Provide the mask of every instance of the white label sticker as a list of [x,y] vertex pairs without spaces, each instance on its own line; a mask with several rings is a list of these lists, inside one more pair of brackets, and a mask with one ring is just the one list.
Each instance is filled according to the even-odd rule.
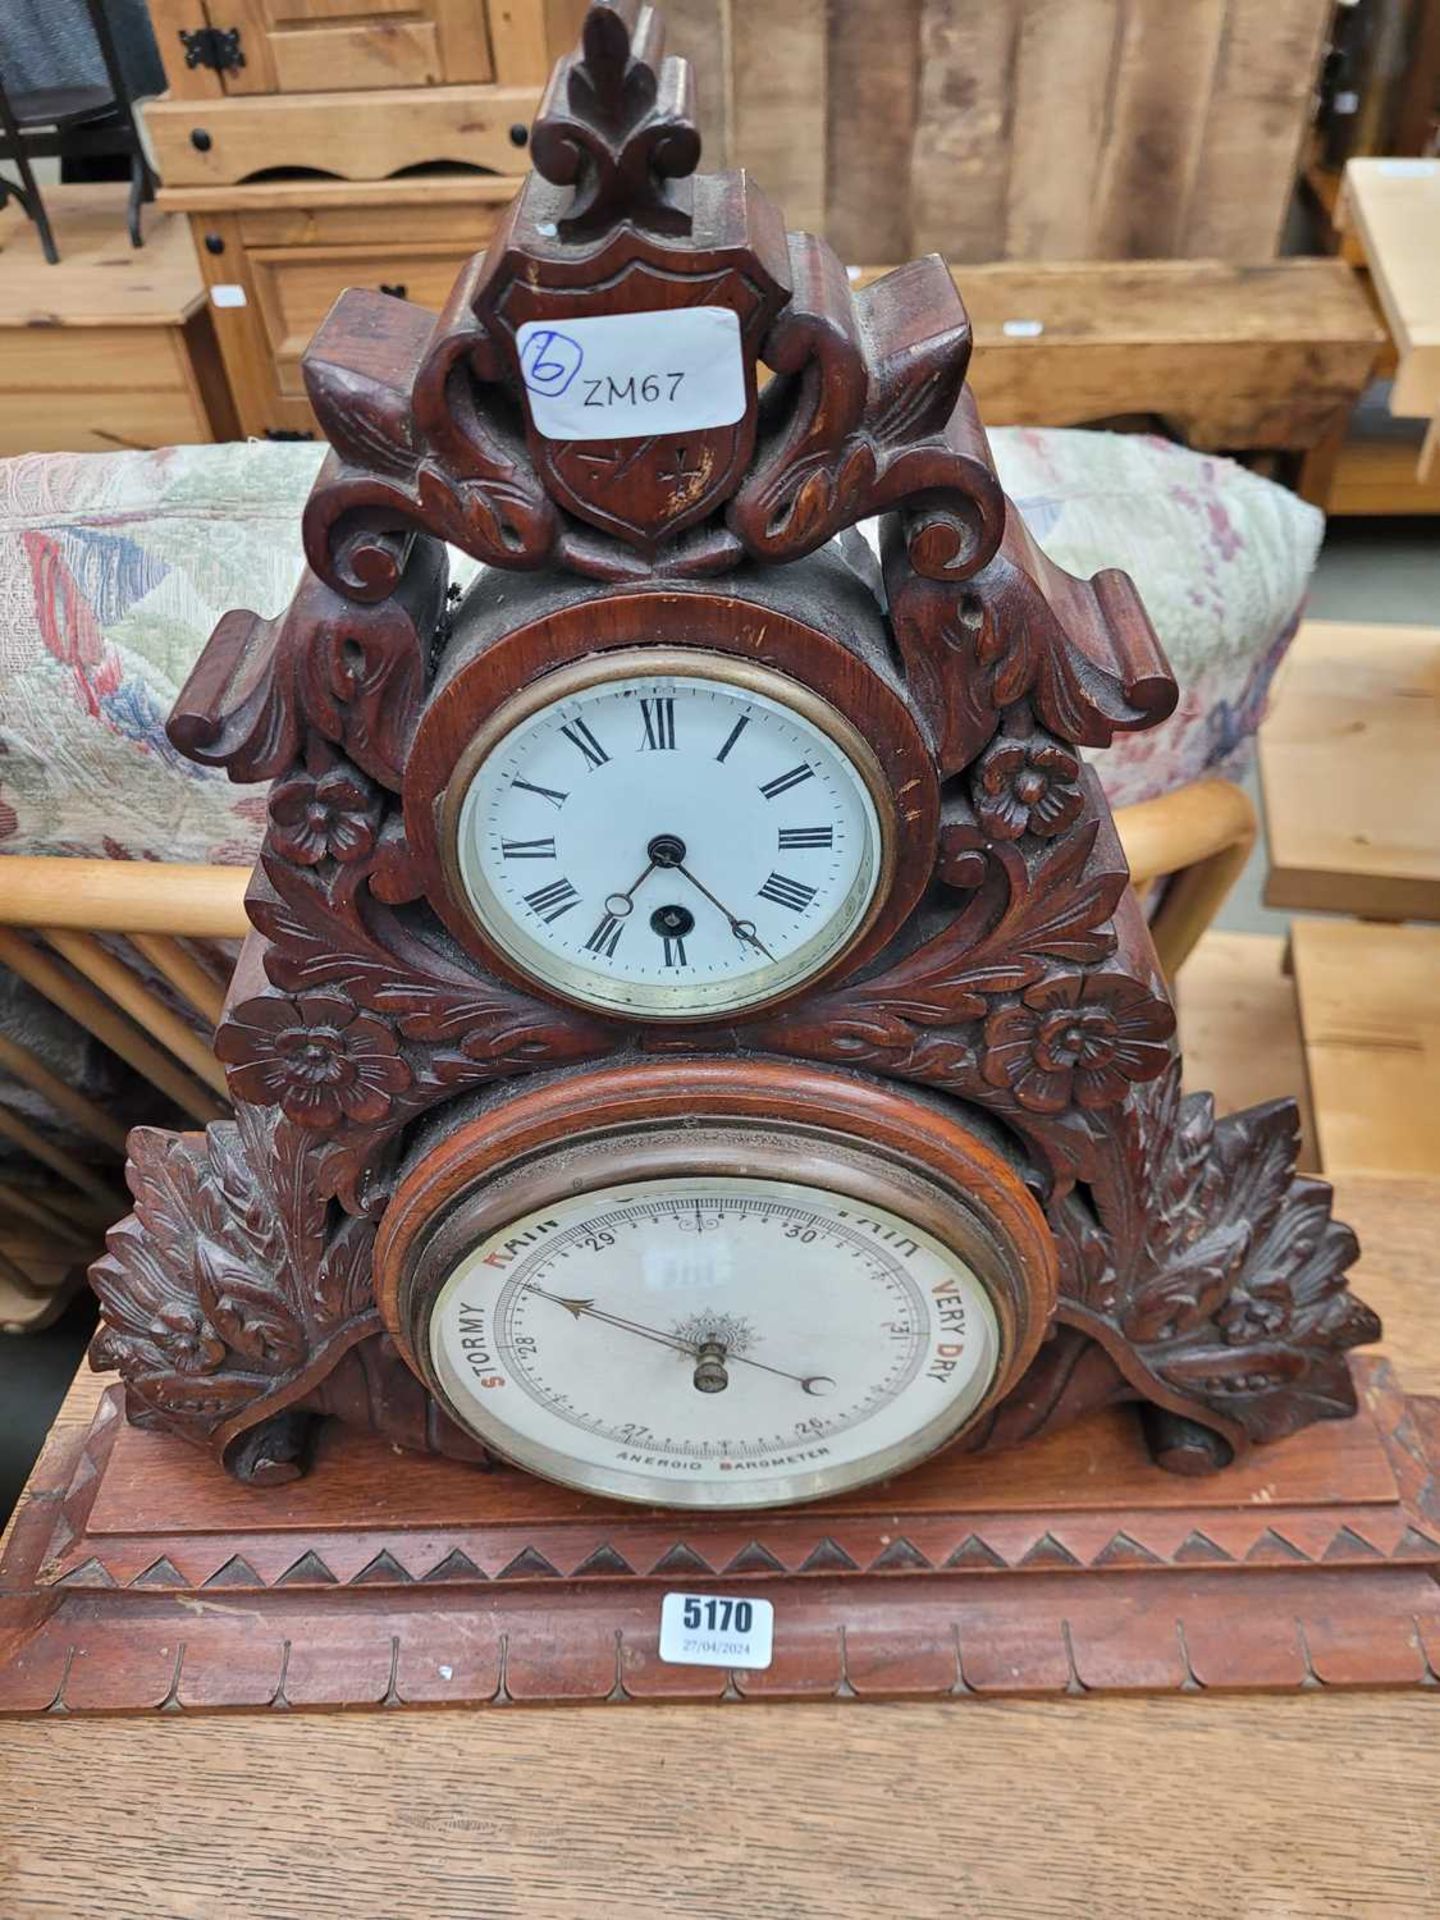
[[546,438],[561,440],[618,440],[733,425],[745,412],[746,391],[738,315],[727,307],[696,307],[669,311],[583,317],[561,323],[526,322],[516,334],[522,374],[535,427]]
[[1440,160],[1427,158],[1387,158],[1377,162],[1377,170],[1384,178],[1427,178],[1440,175]]
[[244,308],[247,304],[247,298],[244,286],[237,284],[217,284],[210,289],[210,297],[213,305],[218,308]]
[[770,1667],[772,1657],[774,1606],[765,1599],[671,1592],[663,1596],[659,1646],[660,1659],[668,1663],[760,1670]]
[[1002,322],[1002,332],[1008,338],[1036,338],[1042,336],[1045,330],[1044,324],[1041,320],[1027,319],[1013,319]]

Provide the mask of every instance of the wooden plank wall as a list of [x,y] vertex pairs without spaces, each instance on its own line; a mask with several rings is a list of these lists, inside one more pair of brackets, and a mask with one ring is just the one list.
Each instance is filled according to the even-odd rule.
[[782,206],[792,227],[819,227],[849,262],[886,265],[935,248],[954,261],[1183,257],[1260,261],[1275,255],[1296,172],[1332,0],[665,0],[671,47],[699,64],[707,165],[743,164]]

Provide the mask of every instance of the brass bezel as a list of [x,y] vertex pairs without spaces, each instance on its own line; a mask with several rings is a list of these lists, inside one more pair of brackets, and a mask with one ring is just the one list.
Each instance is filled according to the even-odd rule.
[[[752,1016],[814,986],[835,971],[869,932],[888,900],[898,858],[899,816],[893,791],[876,754],[858,728],[827,700],[791,677],[767,667],[711,649],[668,647],[630,647],[558,666],[519,689],[485,719],[455,763],[436,804],[439,858],[449,895],[484,940],[541,991],[593,1014],[690,1026]],[[875,881],[864,913],[844,941],[812,972],[788,979],[778,989],[713,1010],[634,1008],[569,991],[536,971],[486,923],[471,899],[461,871],[458,841],[461,812],[470,787],[486,759],[516,727],[543,709],[599,685],[625,679],[669,676],[713,679],[747,690],[788,708],[826,736],[859,773],[875,812],[880,842]]]
[[[973,1196],[926,1170],[911,1168],[885,1149],[817,1127],[714,1117],[698,1127],[679,1129],[663,1121],[623,1123],[543,1148],[458,1193],[410,1246],[395,1301],[402,1351],[449,1416],[498,1456],[527,1471],[592,1494],[640,1505],[690,1506],[711,1512],[782,1506],[837,1496],[908,1470],[979,1422],[1015,1382],[1018,1361],[1034,1336],[1019,1257]],[[915,1430],[906,1440],[837,1474],[822,1487],[806,1490],[798,1483],[812,1476],[792,1476],[761,1499],[686,1499],[685,1483],[638,1475],[620,1485],[598,1468],[590,1474],[566,1469],[567,1460],[540,1442],[506,1446],[503,1435],[481,1429],[452,1401],[432,1359],[429,1334],[434,1309],[459,1258],[481,1239],[565,1196],[592,1194],[658,1178],[712,1175],[806,1186],[887,1211],[931,1236],[969,1269],[990,1304],[999,1338],[994,1368],[981,1396],[948,1426],[942,1419]],[[784,1157],[777,1174],[776,1147]]]

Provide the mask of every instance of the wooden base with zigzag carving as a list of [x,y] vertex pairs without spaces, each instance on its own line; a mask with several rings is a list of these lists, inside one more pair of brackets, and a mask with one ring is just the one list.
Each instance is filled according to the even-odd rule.
[[[0,1711],[23,1712],[897,1696],[1434,1684],[1440,1676],[1440,1400],[1404,1397],[1384,1363],[1359,1360],[1360,1416],[1310,1428],[1211,1480],[1181,1480],[1150,1465],[1133,1414],[1117,1409],[1007,1456],[942,1458],[885,1487],[809,1508],[707,1518],[650,1512],[585,1498],[520,1474],[407,1455],[332,1422],[310,1477],[261,1494],[237,1485],[203,1454],[124,1424],[117,1387],[107,1390],[89,1430],[57,1436],[33,1481],[0,1570]],[[762,1593],[776,1602],[775,1660],[767,1671],[744,1674],[661,1664],[656,1650],[661,1593],[674,1588]]]

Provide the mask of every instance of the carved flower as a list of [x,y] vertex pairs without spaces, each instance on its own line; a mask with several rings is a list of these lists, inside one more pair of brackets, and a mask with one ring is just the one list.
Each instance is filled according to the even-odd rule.
[[973,777],[972,794],[977,818],[995,839],[1015,840],[1028,830],[1043,839],[1054,836],[1074,821],[1082,806],[1082,796],[1077,782],[1079,763],[1072,753],[1045,735],[1001,734],[980,758]]
[[335,1127],[342,1119],[368,1125],[385,1117],[395,1093],[410,1085],[411,1073],[392,1030],[377,1018],[355,1011],[347,1002],[324,994],[299,998],[263,997],[243,1003],[217,1033],[216,1051],[232,1065],[230,1085],[237,1098],[259,1105],[280,1105],[287,1118],[304,1127],[319,1130]]
[[1129,1082],[1154,1078],[1166,1065],[1174,1019],[1171,1009],[1141,983],[1123,975],[1069,973],[1041,982],[1024,993],[1020,1003],[995,1010],[985,1022],[982,1074],[989,1085],[1011,1089],[1022,1106],[1036,1112],[1057,1113],[1074,1101],[1086,1109],[1112,1105],[1122,1098]]
[[203,1374],[215,1371],[225,1357],[226,1348],[211,1325],[196,1308],[175,1302],[160,1309],[149,1325],[149,1333],[177,1370],[187,1374]]
[[381,811],[381,797],[375,784],[352,767],[338,766],[317,777],[301,769],[276,784],[271,797],[272,845],[287,859],[302,865],[313,866],[327,856],[345,864],[365,857],[374,848]]

